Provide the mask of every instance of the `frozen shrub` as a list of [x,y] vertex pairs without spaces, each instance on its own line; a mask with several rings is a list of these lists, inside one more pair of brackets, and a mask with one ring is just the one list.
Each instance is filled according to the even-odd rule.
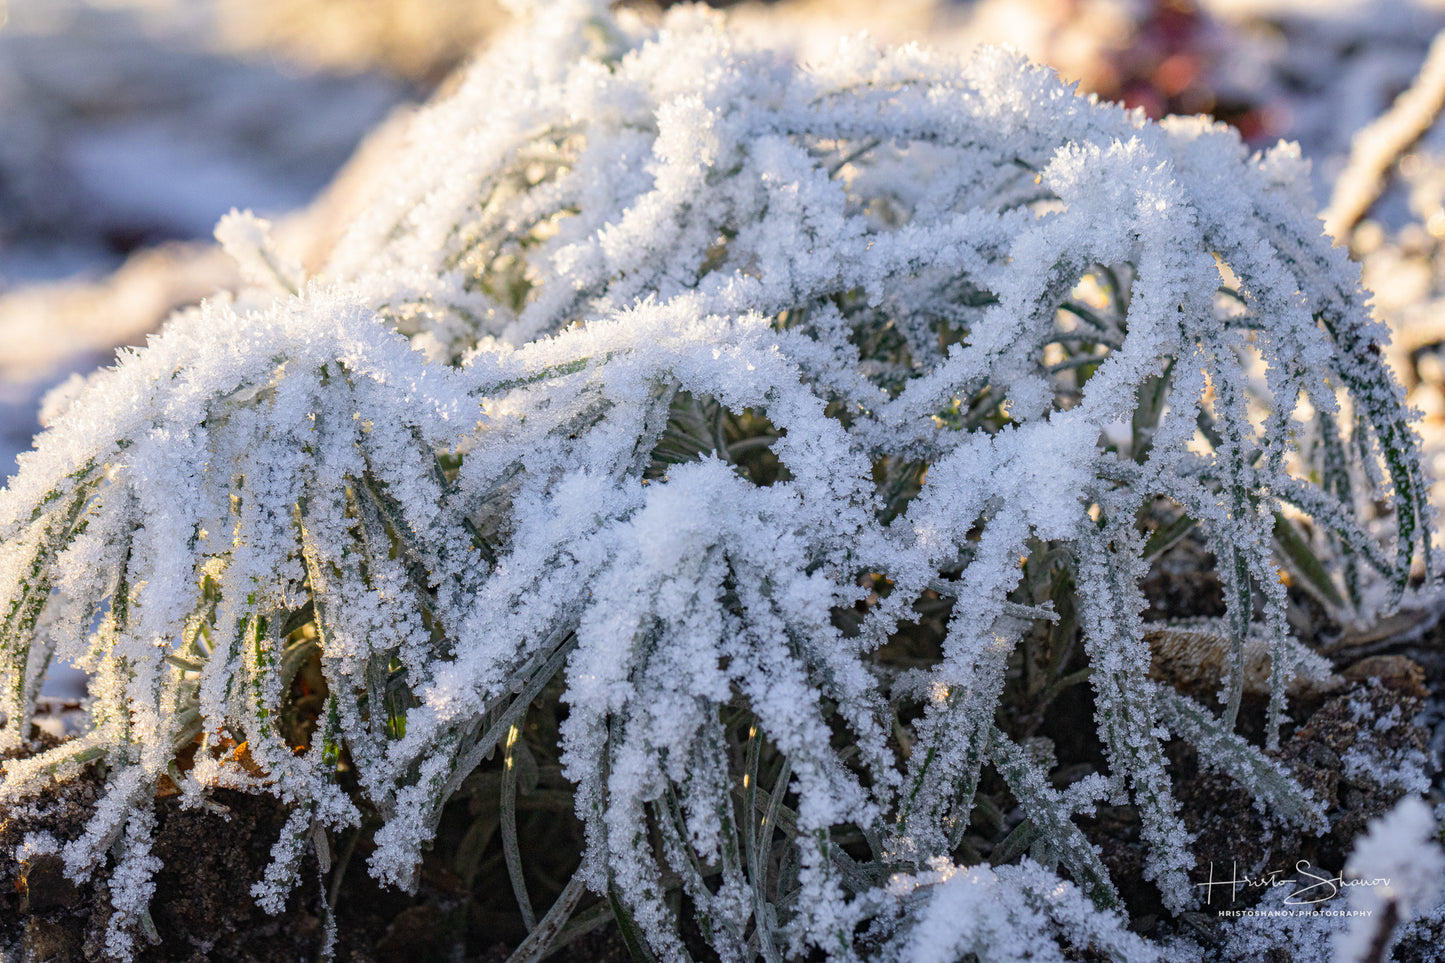
[[[1077,96],[1050,73],[993,50],[963,65],[910,48],[884,54],[854,42],[805,70],[778,53],[738,47],[708,16],[684,10],[655,33],[625,21],[558,17],[497,48],[452,97],[416,119],[411,145],[321,277],[308,280],[272,248],[261,223],[236,214],[217,232],[259,286],[234,304],[216,299],[49,406],[50,426],[0,499],[0,656],[7,745],[23,740],[36,687],[52,658],[74,658],[94,675],[89,733],[6,768],[1,802],[100,758],[110,787],[85,834],[62,848],[72,874],[92,872],[119,839],[111,951],[125,954],[147,904],[152,795],[166,776],[196,805],[217,785],[275,795],[293,814],[256,897],[279,909],[306,851],[373,810],[382,822],[370,871],[405,887],[448,799],[485,758],[503,756],[502,794],[515,793],[528,713],[555,678],[565,710],[558,751],[587,834],[578,874],[553,913],[566,914],[584,888],[607,898],[627,938],[670,960],[685,957],[668,891],[680,886],[705,937],[725,960],[783,956],[1060,959],[1065,945],[1141,960],[1153,951],[1123,928],[1110,875],[1073,818],[1106,798],[1138,807],[1150,878],[1173,911],[1192,906],[1190,845],[1165,767],[1166,726],[1296,827],[1319,828],[1324,814],[1277,763],[1236,731],[1246,645],[1267,650],[1272,731],[1294,670],[1316,658],[1289,635],[1280,565],[1343,618],[1397,600],[1429,539],[1415,442],[1352,266],[1310,215],[1303,163],[1288,146],[1251,158],[1231,131],[1194,119],[1161,123]],[[1161,550],[1196,527],[1219,560],[1231,665],[1215,709],[1150,681],[1140,581]],[[1008,730],[997,710],[1023,650],[1036,712],[1071,681],[1089,678],[1107,770],[1057,789],[1047,749]],[[985,765],[1020,804],[1019,867],[968,867],[964,839]],[[317,659],[326,695],[310,730],[295,727],[291,680]],[[503,837],[524,917],[532,921],[514,826]],[[942,629],[930,640],[913,631],[927,606]],[[1077,633],[1086,668],[1063,677]]]

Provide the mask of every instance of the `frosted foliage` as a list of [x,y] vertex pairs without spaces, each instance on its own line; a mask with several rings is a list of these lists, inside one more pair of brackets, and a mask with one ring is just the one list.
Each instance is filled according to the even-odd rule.
[[[1118,918],[1099,913],[1082,893],[1025,857],[1018,866],[960,868],[937,859],[924,871],[914,875],[897,874],[888,881],[886,893],[909,911],[898,931],[890,934],[877,959],[903,963],[952,963],[972,953],[979,959],[1002,963],[1018,961],[1063,961],[1067,958],[1048,937],[1057,937],[1074,946],[1091,946],[1109,959],[1127,963],[1159,960],[1158,952],[1126,928]],[[883,930],[888,921],[880,919],[874,929]]]
[[[1164,761],[1165,724],[1224,755],[1216,762],[1289,821],[1317,829],[1320,807],[1232,726],[1244,672],[1226,680],[1219,708],[1162,697],[1146,675],[1141,508],[1167,499],[1213,546],[1229,597],[1228,632],[1270,648],[1273,720],[1279,721],[1295,655],[1272,541],[1290,505],[1297,547],[1349,563],[1323,576],[1343,608],[1400,592],[1427,536],[1415,442],[1352,266],[1308,214],[1304,164],[1287,145],[1251,158],[1230,130],[1193,119],[1163,123],[1080,97],[1048,72],[993,49],[963,65],[913,48],[881,53],[855,41],[806,70],[771,51],[739,47],[708,15],[682,10],[655,32],[581,8],[498,45],[451,97],[417,117],[409,147],[320,277],[302,280],[250,215],[231,215],[217,231],[258,288],[175,317],[161,334],[52,405],[53,423],[0,497],[0,701],[6,746],[22,742],[39,680],[52,659],[72,658],[94,675],[88,733],[7,768],[0,799],[14,800],[102,756],[109,787],[85,835],[64,845],[72,873],[91,872],[124,833],[129,856],[116,868],[121,926],[147,896],[146,810],[163,773],[196,805],[217,785],[277,796],[293,812],[256,897],[278,910],[313,842],[378,812],[374,876],[407,887],[446,802],[555,678],[563,688],[562,763],[587,833],[582,876],[665,960],[685,957],[665,891],[679,875],[723,959],[874,952],[886,959],[948,958],[971,949],[1025,958],[1018,939],[1148,957],[1110,909],[1117,890],[1072,818],[1105,797],[1135,802],[1149,849],[1145,871],[1174,911],[1193,904],[1192,855]],[[1065,790],[993,724],[1013,646],[1055,611],[1024,598],[1020,560],[1035,551],[1073,579],[1109,774]],[[1000,770],[1043,832],[1032,852],[1049,868],[954,868],[982,766]],[[955,600],[938,656],[903,672],[878,657],[928,591]],[[288,745],[279,723],[297,667],[318,652],[328,698],[308,745]],[[784,766],[768,795],[729,764],[738,733]],[[1019,921],[1009,934],[969,923],[971,908],[1008,904]],[[867,839],[873,857],[860,863],[834,839],[846,827]],[[906,757],[894,739],[896,706],[913,706]],[[779,870],[769,858],[775,828],[792,841]]]

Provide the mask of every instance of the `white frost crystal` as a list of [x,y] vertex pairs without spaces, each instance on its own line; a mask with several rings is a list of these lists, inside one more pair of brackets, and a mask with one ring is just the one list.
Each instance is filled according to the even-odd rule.
[[[677,872],[724,960],[820,951],[832,958],[943,959],[971,948],[1043,960],[1067,945],[1147,957],[1110,909],[1116,890],[1073,816],[1108,795],[1138,806],[1150,877],[1174,911],[1191,906],[1193,857],[1165,767],[1164,724],[1204,746],[1286,821],[1318,829],[1321,808],[1233,727],[1245,673],[1225,679],[1224,716],[1150,683],[1140,580],[1148,572],[1140,509],[1164,500],[1197,525],[1219,559],[1236,665],[1246,637],[1270,647],[1272,721],[1279,722],[1294,659],[1278,565],[1343,556],[1341,572],[1303,571],[1343,613],[1372,593],[1398,595],[1428,538],[1416,445],[1353,267],[1309,214],[1303,163],[1287,145],[1251,158],[1231,130],[1196,119],[1159,123],[1085,98],[1010,54],[985,50],[968,63],[849,41],[821,65],[739,45],[708,15],[682,10],[656,31],[585,10],[496,47],[453,96],[416,118],[411,143],[322,276],[305,281],[275,255],[259,221],[233,214],[217,233],[266,288],[175,317],[162,334],[77,390],[0,497],[0,702],[6,746],[23,741],[39,679],[52,659],[73,659],[95,678],[88,734],[5,769],[1,803],[104,755],[109,789],[86,835],[64,846],[73,872],[89,872],[124,833],[115,891],[120,921],[143,919],[153,787],[167,773],[193,802],[218,785],[274,795],[293,810],[258,897],[279,909],[308,842],[378,812],[374,875],[407,886],[447,798],[502,741],[553,677],[564,681],[561,758],[588,836],[582,874],[664,959],[683,958],[663,874]],[[1021,560],[1034,552],[1073,579],[1109,775],[1065,792],[994,724],[1012,649],[1034,621],[1059,615],[1024,599]],[[958,869],[953,864],[983,765],[1000,770],[1041,835],[1032,852],[1080,887],[1039,866]],[[928,591],[955,599],[938,657],[902,673],[876,657]],[[318,650],[328,698],[309,746],[286,745],[277,725],[296,668]],[[737,709],[786,766],[771,797],[729,765]],[[1040,954],[957,914],[1008,902]],[[874,855],[861,863],[833,839],[846,825],[862,831]],[[794,840],[781,868],[769,862],[775,828]],[[359,800],[334,779],[339,760],[354,771]],[[907,705],[910,753],[890,737]],[[178,771],[178,748],[200,742],[193,765]]]

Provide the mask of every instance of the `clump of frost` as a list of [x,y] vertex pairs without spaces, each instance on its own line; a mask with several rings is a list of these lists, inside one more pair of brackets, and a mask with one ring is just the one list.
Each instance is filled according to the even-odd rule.
[[1025,857],[1018,865],[959,867],[942,860],[933,860],[927,869],[914,874],[897,874],[888,880],[881,898],[901,920],[882,916],[874,922],[872,937],[888,933],[875,959],[900,963],[948,963],[970,956],[998,963],[1021,961],[1062,962],[1067,958],[1058,946],[1091,947],[1095,952],[1120,963],[1141,963],[1158,960],[1158,952],[1143,939],[1127,930],[1123,919],[1112,913],[1100,913],[1081,891]]
[[[1343,775],[1359,783],[1383,787],[1394,787],[1405,793],[1427,793],[1431,784],[1431,763],[1426,751],[1407,739],[1400,739],[1397,734],[1410,724],[1398,702],[1392,702],[1388,711],[1380,712],[1366,690],[1351,696],[1348,706],[1352,720],[1359,728],[1357,736],[1341,758]],[[1377,693],[1382,691],[1378,680],[1370,680]]]
[[1363,737],[1348,749],[1342,758],[1344,775],[1354,780],[1381,786],[1394,786],[1406,792],[1421,793],[1428,791],[1430,783],[1428,760],[1422,750],[1410,747],[1381,751],[1381,747]]
[[[1305,166],[1287,145],[1252,157],[1230,130],[1195,119],[1161,123],[1080,97],[1050,73],[996,49],[963,64],[913,48],[884,53],[855,40],[812,67],[732,39],[713,17],[684,9],[655,30],[582,7],[497,46],[451,97],[416,118],[412,141],[321,277],[305,280],[275,256],[260,221],[234,214],[217,231],[262,288],[176,316],[161,335],[73,391],[0,499],[0,745],[22,743],[45,666],[67,657],[94,674],[89,731],[60,747],[5,765],[3,804],[104,757],[107,789],[85,833],[62,849],[71,875],[94,872],[115,852],[113,952],[148,924],[152,795],[164,775],[197,805],[217,786],[273,795],[292,811],[256,897],[279,910],[308,851],[324,862],[327,834],[379,816],[371,873],[408,887],[448,799],[486,758],[509,754],[534,700],[559,678],[567,711],[559,751],[587,840],[571,891],[604,895],[624,928],[666,960],[686,958],[667,886],[678,879],[722,959],[1024,953],[1024,941],[962,918],[962,907],[1009,907],[1038,959],[1086,944],[1147,958],[1113,912],[1119,892],[1074,818],[1104,797],[1134,803],[1146,849],[1144,872],[1174,912],[1194,905],[1191,843],[1171,787],[1163,741],[1171,730],[1297,829],[1323,829],[1324,809],[1233,725],[1245,690],[1245,643],[1266,649],[1272,744],[1300,650],[1287,625],[1283,564],[1342,614],[1399,597],[1430,540],[1416,441],[1353,267],[1310,214]],[[1048,769],[995,722],[1014,649],[1029,630],[1062,617],[1024,584],[1028,566],[1072,591],[1108,774],[1057,791]],[[1228,658],[1217,710],[1151,682],[1141,582],[1159,548],[1137,520],[1156,502],[1170,505],[1169,532],[1197,528],[1221,563]],[[1026,867],[958,867],[983,767],[997,771],[1036,833]],[[926,593],[954,600],[934,655],[901,672],[884,657]],[[283,725],[292,678],[311,659],[325,679],[325,705],[308,736]]]
[[245,282],[256,287],[273,289],[292,294],[296,294],[305,280],[305,273],[300,263],[282,254],[276,247],[270,235],[270,223],[249,213],[233,210],[220,220],[214,232],[223,249],[238,265]]
[[28,832],[14,854],[15,859],[22,861],[32,859],[38,856],[58,852],[61,844],[50,832]]

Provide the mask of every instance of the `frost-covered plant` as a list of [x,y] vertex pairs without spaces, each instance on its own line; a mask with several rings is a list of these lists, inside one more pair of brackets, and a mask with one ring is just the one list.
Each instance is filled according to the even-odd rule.
[[[1310,216],[1303,164],[1288,146],[1251,158],[1231,131],[1194,119],[1161,123],[1077,96],[1050,73],[993,50],[963,65],[911,48],[882,54],[857,41],[805,70],[777,52],[739,47],[708,16],[682,11],[656,32],[602,15],[551,18],[484,59],[455,94],[416,119],[412,144],[320,278],[307,281],[244,215],[218,232],[262,289],[176,317],[159,338],[50,404],[51,426],[0,499],[0,653],[6,745],[23,741],[37,684],[53,658],[73,658],[93,674],[90,732],[6,768],[1,802],[102,759],[109,789],[85,834],[62,848],[71,874],[90,873],[117,844],[111,950],[124,954],[149,897],[152,794],[166,776],[195,804],[217,785],[277,796],[293,812],[257,898],[277,910],[312,844],[326,865],[326,833],[380,815],[371,872],[406,887],[447,801],[484,759],[502,753],[502,793],[515,792],[531,706],[561,679],[560,757],[587,834],[578,875],[537,930],[552,933],[585,888],[607,898],[628,940],[671,960],[686,956],[668,894],[680,890],[723,959],[840,958],[1061,957],[1060,944],[1142,959],[1151,953],[1108,909],[1119,897],[1095,847],[1072,820],[1106,798],[1138,807],[1150,878],[1174,911],[1192,905],[1190,845],[1166,771],[1163,741],[1172,730],[1295,826],[1319,828],[1324,814],[1280,766],[1236,731],[1246,644],[1268,650],[1271,734],[1304,648],[1290,637],[1280,563],[1341,615],[1398,598],[1428,537],[1415,442],[1352,266]],[[1228,601],[1229,662],[1218,711],[1150,681],[1140,582],[1157,554],[1195,527],[1214,552]],[[1108,771],[1056,789],[1047,750],[1009,730],[1000,699],[1021,671],[1028,712],[1088,677]],[[965,838],[985,765],[1002,777],[1025,819],[994,856],[1027,850],[1041,866],[969,868]],[[292,679],[317,659],[326,694],[311,733],[290,724]],[[515,831],[504,826],[508,864],[530,924]]]

